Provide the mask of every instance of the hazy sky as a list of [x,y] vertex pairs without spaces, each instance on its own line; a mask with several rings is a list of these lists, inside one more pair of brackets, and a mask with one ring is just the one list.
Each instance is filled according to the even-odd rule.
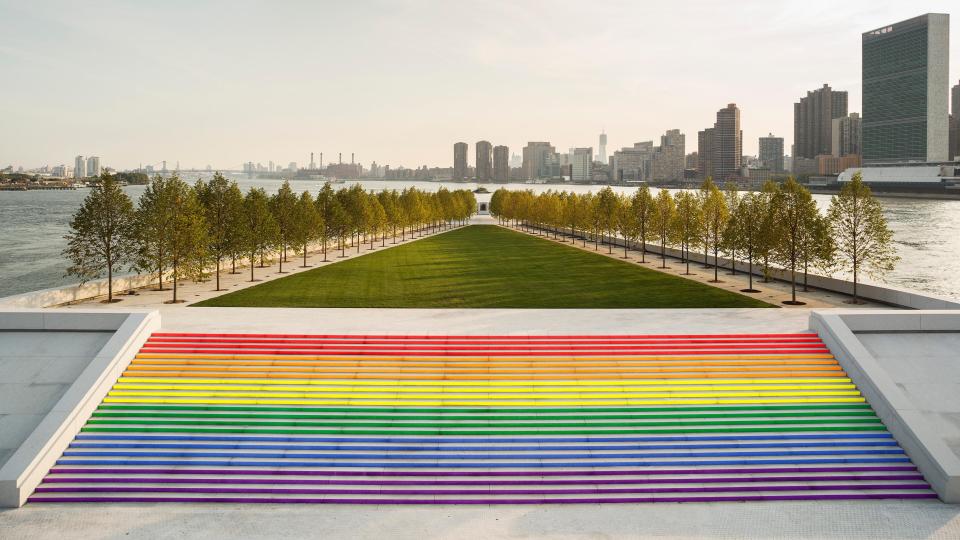
[[[716,110],[733,101],[741,107],[745,154],[756,154],[757,138],[771,131],[792,143],[792,104],[805,92],[826,83],[850,93],[850,111],[860,111],[860,33],[927,12],[950,12],[957,0],[921,2],[885,1],[581,1],[572,2],[498,1],[198,2],[194,1],[60,2],[0,0],[0,166],[72,163],[75,154],[100,155],[105,165],[126,168],[166,161],[188,167],[238,168],[245,160],[307,163],[310,151],[324,152],[326,162],[354,151],[364,164],[452,166],[452,143],[462,140],[472,144],[483,138],[517,153],[528,140],[549,140],[562,150],[575,146],[594,146],[602,127],[609,135],[608,151],[643,140],[657,140],[666,129],[679,128],[686,134],[687,151],[696,150],[696,132],[713,123]],[[951,40],[951,83],[960,79],[960,38],[955,30]]]

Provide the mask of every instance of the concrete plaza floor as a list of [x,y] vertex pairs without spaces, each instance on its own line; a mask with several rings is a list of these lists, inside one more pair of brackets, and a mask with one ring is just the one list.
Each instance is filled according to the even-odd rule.
[[71,539],[154,538],[256,538],[393,539],[554,538],[714,538],[855,539],[960,538],[960,506],[933,502],[867,501],[825,502],[801,503],[687,503],[683,504],[490,506],[472,507],[442,506],[434,507],[195,504],[29,504],[20,509],[0,511],[0,536],[6,540],[48,538]]

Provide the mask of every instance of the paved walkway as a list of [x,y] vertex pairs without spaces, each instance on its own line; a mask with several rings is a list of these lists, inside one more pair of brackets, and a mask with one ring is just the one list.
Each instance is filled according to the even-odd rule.
[[[643,265],[647,268],[696,281],[715,287],[739,293],[749,287],[748,277],[743,271],[731,276],[728,268],[720,268],[719,275],[720,283],[713,283],[714,275],[714,267],[704,268],[702,254],[695,254],[690,264],[691,275],[686,275],[686,264],[668,255],[667,268],[662,268],[662,258],[655,252],[647,251],[645,264],[641,262],[641,255],[638,251],[630,250],[626,260]],[[782,307],[793,309],[830,308],[837,307],[890,308],[890,306],[871,302],[856,306],[845,303],[851,297],[838,293],[812,288],[804,293],[801,282],[797,287],[797,300],[806,304],[798,306],[782,303],[791,299],[791,283],[777,281],[763,282],[761,278],[754,276],[753,288],[762,292],[756,293],[743,293]],[[588,240],[585,246],[581,239],[572,244],[569,237],[565,237],[561,234],[558,239],[522,230],[515,227],[508,228],[534,236],[592,252],[623,260],[624,256],[622,247],[614,247],[611,253],[609,245],[600,244],[599,248],[595,248],[593,243]],[[798,282],[802,280],[802,275],[798,275]]]
[[452,229],[445,229],[439,232],[429,233],[411,238],[408,234],[403,241],[398,237],[394,239],[388,238],[384,247],[379,239],[371,250],[369,243],[362,243],[358,252],[356,245],[345,249],[345,255],[341,257],[341,250],[328,249],[326,263],[320,250],[308,252],[307,263],[308,267],[304,268],[302,255],[298,256],[291,251],[288,255],[289,261],[283,263],[283,273],[280,273],[280,265],[276,260],[263,267],[256,266],[254,272],[256,281],[251,283],[249,266],[239,266],[235,274],[230,273],[230,262],[226,261],[221,272],[220,291],[214,290],[215,284],[213,275],[207,280],[202,282],[182,281],[178,284],[178,299],[186,302],[175,304],[166,303],[172,299],[172,282],[166,280],[163,291],[156,290],[156,282],[152,287],[136,289],[136,295],[116,295],[123,301],[107,305],[101,301],[104,297],[93,298],[68,305],[55,307],[83,309],[87,310],[94,308],[130,310],[149,308],[164,313],[174,310],[178,311],[187,305],[312,269],[333,264],[394,247],[446,232]]
[[[111,304],[100,303],[100,297],[62,307],[130,309],[158,309],[163,313],[181,308],[190,304],[256,285],[268,281],[350,259],[445,232],[441,231],[412,239],[408,236],[394,245],[389,238],[385,247],[381,247],[381,242],[376,242],[372,251],[369,244],[363,244],[358,252],[355,246],[348,248],[345,257],[341,257],[339,250],[328,250],[328,262],[323,262],[323,256],[318,252],[310,252],[307,260],[308,268],[302,268],[303,258],[288,253],[289,261],[283,264],[284,274],[279,273],[279,265],[275,263],[255,268],[256,282],[250,282],[249,267],[238,267],[237,274],[231,274],[229,266],[221,271],[221,291],[214,291],[213,277],[203,282],[183,282],[179,284],[178,297],[185,303],[173,304],[165,303],[172,298],[171,283],[166,282],[164,291],[158,291],[153,288],[136,289],[136,295],[120,295],[122,302]],[[711,283],[714,268],[704,268],[702,262],[690,262],[691,275],[685,275],[686,264],[668,257],[667,269],[661,268],[661,260],[657,254],[648,251],[645,264],[637,251],[630,250],[627,260],[651,269],[694,280],[712,286],[735,292],[748,288],[747,276],[741,272],[732,277],[727,269],[720,269],[720,283]],[[781,302],[790,299],[790,283],[775,281],[765,283],[755,277],[753,286],[762,292],[751,295],[773,304],[792,309],[807,309],[840,307],[847,308],[854,307],[844,302],[850,297],[835,292],[812,289],[804,293],[799,285],[796,299],[806,303],[801,306],[786,305]],[[623,249],[614,248],[611,254],[608,246],[601,245],[597,250],[589,240],[584,248],[582,239],[571,245],[569,238],[562,237],[556,239],[510,227],[514,230],[540,238],[618,259],[623,259]],[[497,221],[488,214],[473,217],[470,225],[498,225]],[[887,305],[868,303],[857,307],[890,309]]]

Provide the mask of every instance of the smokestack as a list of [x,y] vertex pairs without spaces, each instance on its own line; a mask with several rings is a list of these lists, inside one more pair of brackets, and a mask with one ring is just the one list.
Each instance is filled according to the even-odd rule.
[[342,164],[342,152],[340,153],[338,153],[338,163],[341,164]]
[[320,165],[319,163],[321,170],[323,167],[323,154],[321,151],[320,156]]
[[354,159],[354,153],[351,153],[351,163],[352,165],[355,164]]
[[311,152],[310,155],[310,165],[312,169],[315,166],[314,161],[314,152]]

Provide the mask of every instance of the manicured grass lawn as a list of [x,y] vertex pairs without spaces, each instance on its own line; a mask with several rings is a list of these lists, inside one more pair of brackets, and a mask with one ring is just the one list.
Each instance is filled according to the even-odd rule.
[[728,308],[773,306],[756,299],[644,268],[638,264],[614,259],[491,225],[466,227],[418,241],[272,281],[194,304],[198,306],[236,307],[375,307],[398,308]]

